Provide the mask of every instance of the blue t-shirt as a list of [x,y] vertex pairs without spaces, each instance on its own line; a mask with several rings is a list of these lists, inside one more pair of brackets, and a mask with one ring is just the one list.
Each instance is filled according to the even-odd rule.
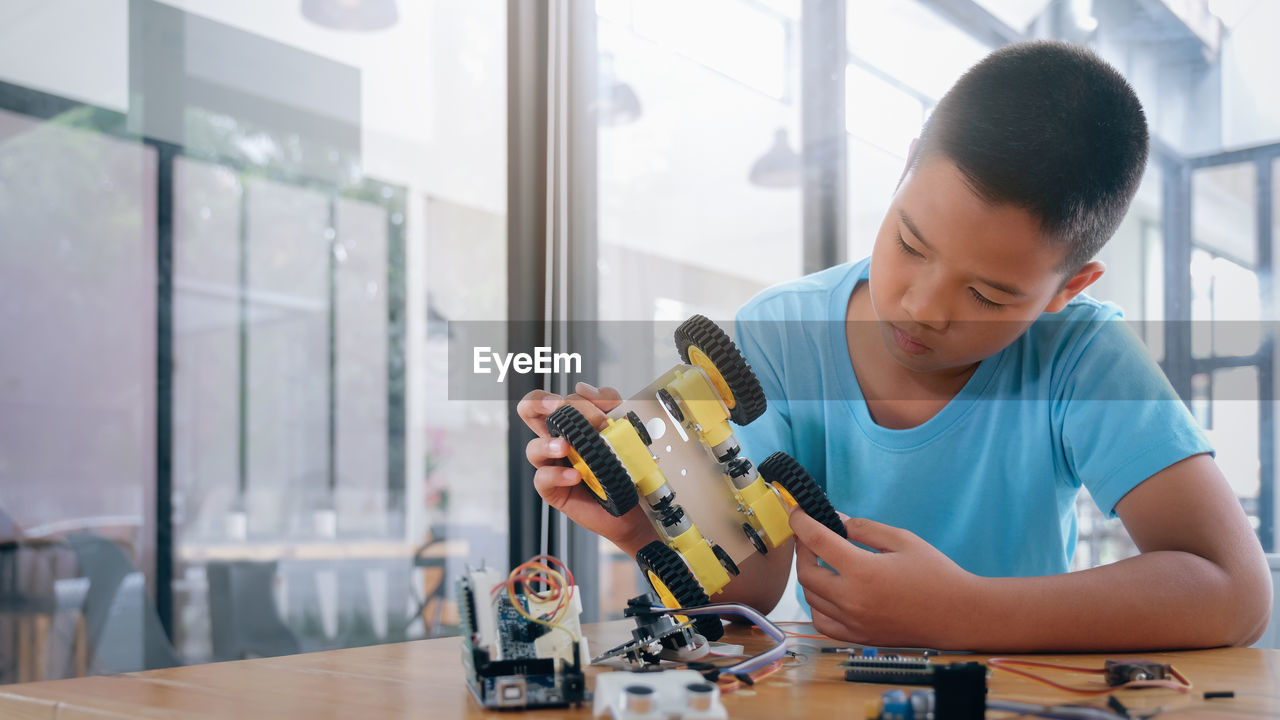
[[837,510],[911,530],[970,572],[993,578],[1067,573],[1074,552],[1077,530],[1074,502],[1083,483],[1101,509],[1113,515],[1118,500],[1145,479],[1181,459],[1213,451],[1206,437],[1114,306],[1080,295],[1058,313],[1045,313],[1008,347],[981,362],[962,390],[937,415],[913,429],[890,429],[877,425],[869,413],[849,356],[845,324],[846,307],[857,282],[867,279],[869,260],[842,265],[763,291],[740,309],[735,326],[736,341],[763,386],[769,407],[760,419],[736,431],[745,453],[757,462],[779,448],[794,456],[824,487]]

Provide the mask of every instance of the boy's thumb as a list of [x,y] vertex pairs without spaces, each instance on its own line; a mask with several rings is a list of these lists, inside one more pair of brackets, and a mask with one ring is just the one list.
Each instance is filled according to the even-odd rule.
[[599,389],[585,382],[579,381],[575,387],[576,392],[606,412],[610,412],[622,402],[620,395],[616,389],[609,387]]
[[820,556],[824,550],[828,550],[833,540],[844,540],[814,519],[798,507],[793,507],[789,513],[789,523],[797,538]]

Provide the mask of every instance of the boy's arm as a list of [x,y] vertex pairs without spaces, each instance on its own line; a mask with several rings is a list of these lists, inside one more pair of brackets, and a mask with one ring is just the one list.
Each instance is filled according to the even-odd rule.
[[[982,595],[988,614],[1007,618],[1000,624],[1007,628],[1006,643],[1026,649],[1134,649],[1250,645],[1263,634],[1270,616],[1272,593],[1270,574],[1261,546],[1233,492],[1214,460],[1205,453],[1174,464],[1136,486],[1115,507],[1141,554],[1110,565],[1061,576],[987,581]],[[1020,608],[1014,599],[1019,598],[1031,609]]]
[[740,575],[732,580],[721,592],[710,598],[711,603],[735,602],[748,605],[762,613],[768,613],[776,606],[787,586],[795,544],[793,539],[788,539],[783,545],[772,549],[765,555],[755,552],[739,565]]
[[[1271,582],[1263,552],[1235,496],[1210,455],[1195,455],[1158,472],[1128,493],[1115,507],[1142,554],[1105,566],[1067,574],[1029,578],[983,578],[968,573],[909,531],[857,519],[848,521],[850,539],[882,551],[875,554],[849,544],[801,513],[793,513],[792,523],[798,533],[797,570],[814,614],[815,628],[831,636],[871,644],[894,644],[996,651],[1125,651],[1252,644],[1265,630],[1271,607]],[[816,555],[822,556],[839,574],[817,565]]]

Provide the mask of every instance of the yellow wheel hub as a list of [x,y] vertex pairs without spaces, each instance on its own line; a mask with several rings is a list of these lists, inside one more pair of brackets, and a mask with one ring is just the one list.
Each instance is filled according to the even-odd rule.
[[[648,578],[658,595],[664,607],[671,608],[679,608],[680,604],[674,595],[662,580],[652,571],[646,571]],[[675,615],[677,621],[683,623],[688,622],[688,617],[683,615]]]
[[794,498],[787,490],[787,489],[776,483],[771,483],[772,487],[775,489],[786,505],[788,509],[798,507],[798,503]]
[[570,446],[567,451],[567,456],[571,463],[574,469],[578,471],[582,477],[583,481],[594,494],[603,500],[607,500],[605,491],[598,479],[590,469],[580,455]]
[[708,356],[700,348],[690,345],[689,350],[690,363],[706,372],[717,392],[731,411],[736,405],[736,400],[731,390],[722,375]]

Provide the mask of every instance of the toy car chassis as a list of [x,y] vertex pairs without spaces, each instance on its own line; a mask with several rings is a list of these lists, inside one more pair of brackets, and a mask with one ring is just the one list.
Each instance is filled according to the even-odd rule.
[[[675,341],[682,362],[608,413],[605,427],[597,431],[576,408],[566,404],[547,417],[548,431],[568,441],[567,463],[580,472],[584,483],[607,511],[619,517],[640,504],[661,539],[641,548],[635,559],[666,608],[705,605],[739,573],[738,564],[755,552],[763,554],[785,542],[792,534],[788,521],[788,508],[797,506],[842,537],[846,531],[822,489],[796,460],[778,451],[756,467],[743,455],[729,421],[744,426],[759,418],[768,406],[759,382],[728,335],[708,318],[696,314],[676,328]],[[711,641],[724,634],[717,617],[694,617],[694,628]]]

